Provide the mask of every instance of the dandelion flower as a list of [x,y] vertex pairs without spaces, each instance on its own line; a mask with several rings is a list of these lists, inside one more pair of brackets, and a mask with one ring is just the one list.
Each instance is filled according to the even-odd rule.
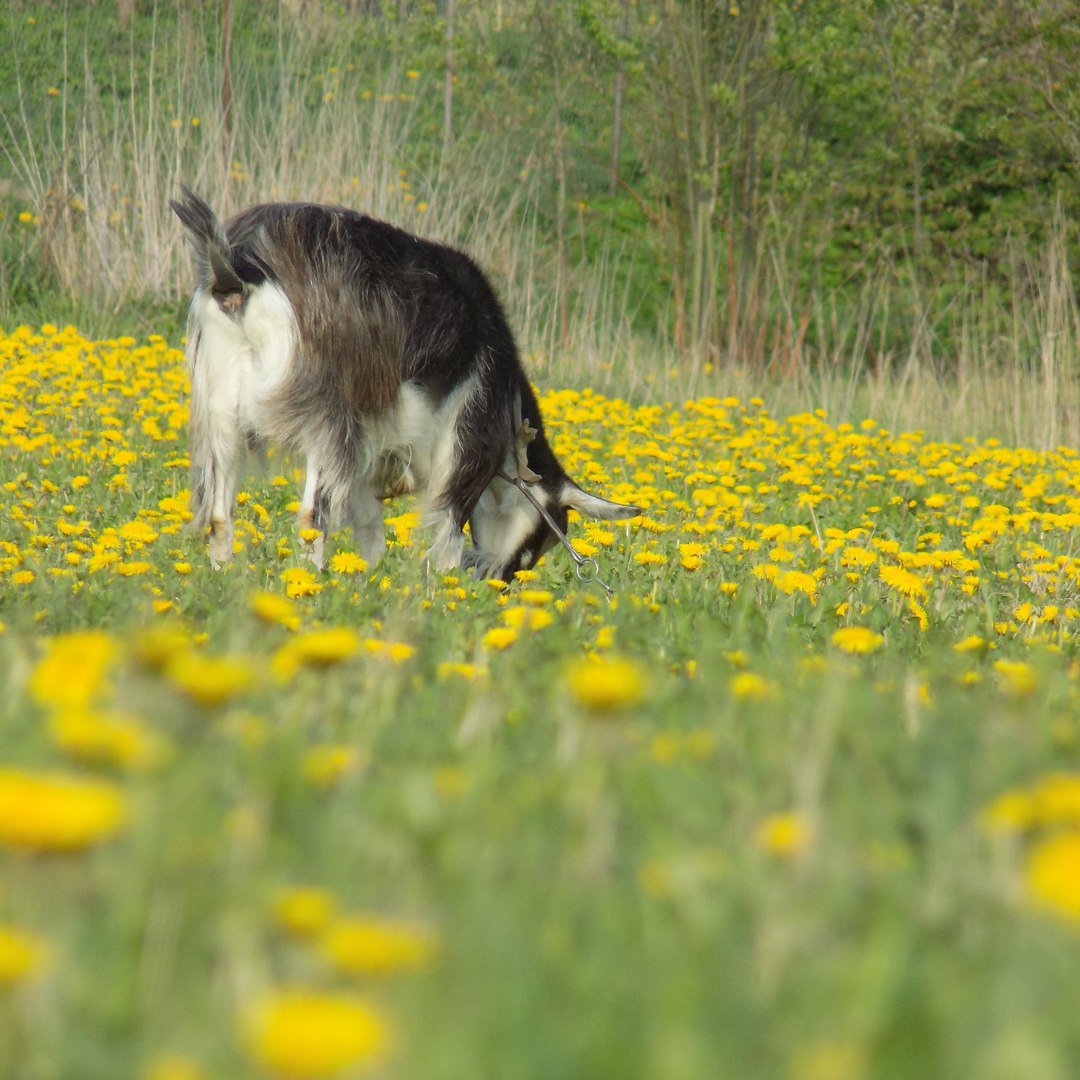
[[333,573],[341,575],[355,575],[365,573],[368,567],[365,560],[358,555],[350,552],[341,552],[334,555],[330,560],[330,568]]
[[369,653],[377,657],[388,659],[395,663],[400,664],[412,658],[416,651],[415,647],[407,643],[372,639],[365,639],[362,643],[363,648]]
[[1032,849],[1027,860],[1025,873],[1028,890],[1035,905],[1061,917],[1080,922],[1080,831],[1071,831],[1039,841]]
[[914,573],[902,567],[890,565],[881,565],[878,571],[880,579],[886,586],[906,597],[912,598],[919,597],[925,597],[927,589],[925,581]]
[[300,624],[300,618],[296,608],[288,598],[279,594],[263,591],[253,594],[249,601],[250,610],[261,620],[268,623],[281,625],[291,630],[295,630]]
[[8,925],[0,924],[0,988],[13,986],[31,980],[41,973],[48,964],[49,950],[44,940],[34,934]]
[[993,665],[999,676],[1001,687],[1004,693],[1012,697],[1027,697],[1034,693],[1038,684],[1034,668],[1028,663],[1021,661],[997,660]]
[[249,662],[238,658],[206,656],[191,650],[175,654],[165,665],[165,676],[171,684],[199,706],[212,707],[226,703],[249,686],[254,678]]
[[471,663],[443,661],[437,665],[436,676],[441,681],[456,677],[471,681],[483,678],[488,674],[488,668]]
[[1005,834],[1021,832],[1030,827],[1036,820],[1036,812],[1034,800],[1027,792],[1010,790],[997,797],[983,812],[983,823],[987,831],[994,833]]
[[482,643],[487,649],[501,650],[506,648],[517,639],[517,630],[512,627],[505,626],[492,628],[483,635]]
[[110,782],[61,772],[35,772],[0,768],[0,843],[25,850],[48,852],[72,852],[82,850],[112,837],[126,821],[128,811],[126,799],[119,788]]
[[386,975],[422,966],[430,960],[434,952],[435,940],[429,928],[402,920],[371,917],[351,917],[331,923],[321,941],[321,952],[340,972],[353,975]]
[[646,680],[642,668],[632,659],[618,657],[586,659],[574,665],[568,672],[567,683],[572,698],[581,706],[594,713],[607,713],[636,706],[644,699],[646,691]]
[[313,938],[325,930],[334,915],[335,903],[333,896],[328,890],[313,887],[296,886],[283,889],[276,898],[274,905],[274,915],[279,925],[293,935],[302,938]]
[[813,576],[802,571],[790,570],[778,574],[775,578],[773,583],[778,590],[788,595],[800,592],[812,599],[816,594],[818,587],[818,582]]
[[291,598],[304,597],[314,595],[322,589],[323,585],[317,581],[313,572],[303,567],[297,567],[284,571],[281,575],[281,579],[285,583],[287,595]]
[[832,636],[833,643],[842,651],[854,654],[863,654],[873,652],[880,648],[884,643],[884,636],[866,627],[856,626],[840,627]]
[[382,1015],[361,999],[348,995],[297,988],[270,992],[249,1004],[240,1017],[240,1033],[247,1052],[262,1067],[289,1080],[320,1080],[378,1060],[388,1052],[390,1041],[389,1027]]
[[48,645],[46,654],[34,669],[29,684],[30,693],[40,704],[78,707],[84,705],[98,695],[104,685],[106,674],[115,661],[118,650],[116,642],[108,635],[99,631],[83,631],[61,635],[52,639]]
[[136,660],[146,668],[153,671],[161,670],[174,655],[189,650],[191,642],[189,633],[175,623],[145,628],[130,646]]
[[754,838],[757,846],[767,853],[786,858],[793,858],[799,855],[809,846],[811,839],[811,832],[808,824],[803,816],[796,812],[786,812],[772,815],[760,822],[754,833]]
[[345,745],[326,744],[311,748],[305,755],[302,762],[302,771],[306,779],[316,787],[326,789],[335,786],[360,763],[361,757],[356,748]]
[[79,761],[95,764],[108,764],[135,770],[151,769],[160,763],[168,752],[168,742],[136,717],[79,709],[60,712],[49,723],[54,742],[62,750]]
[[740,672],[730,680],[729,687],[732,696],[738,700],[764,700],[773,695],[774,688],[768,681],[758,674],[751,672]]
[[357,632],[345,627],[308,631],[290,640],[277,651],[272,662],[275,671],[286,676],[290,675],[303,666],[314,668],[324,668],[349,658],[359,650],[361,641]]

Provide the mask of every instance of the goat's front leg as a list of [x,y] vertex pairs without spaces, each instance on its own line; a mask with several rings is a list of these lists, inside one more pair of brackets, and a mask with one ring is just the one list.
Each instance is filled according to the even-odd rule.
[[356,480],[350,493],[349,510],[353,531],[362,557],[370,567],[379,562],[385,552],[386,542],[383,521],[383,508],[369,480]]
[[434,526],[434,534],[432,542],[426,554],[426,558],[438,571],[447,571],[463,565],[466,553],[464,535],[453,511],[447,510],[434,510],[425,515],[427,524]]

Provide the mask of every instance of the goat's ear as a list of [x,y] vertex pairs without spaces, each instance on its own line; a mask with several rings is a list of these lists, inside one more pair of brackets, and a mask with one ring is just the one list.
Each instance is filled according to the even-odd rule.
[[604,520],[618,520],[639,516],[643,511],[637,506],[615,503],[598,497],[586,492],[571,481],[564,482],[559,501],[564,508],[576,510],[585,517]]

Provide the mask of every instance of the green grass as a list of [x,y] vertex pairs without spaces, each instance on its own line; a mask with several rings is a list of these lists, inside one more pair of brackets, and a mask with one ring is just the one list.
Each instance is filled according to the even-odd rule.
[[[1080,1063],[1073,1004],[1080,990],[1076,922],[1040,905],[1028,861],[1057,830],[1076,830],[1076,810],[1039,811],[1029,828],[989,829],[986,810],[1006,791],[1027,792],[1078,767],[1077,666],[1077,457],[847,428],[805,415],[781,420],[748,403],[630,407],[595,395],[547,394],[543,406],[564,463],[606,494],[646,505],[642,521],[610,531],[574,523],[574,540],[592,542],[617,599],[577,584],[565,552],[551,552],[532,581],[496,588],[428,570],[405,504],[390,507],[392,547],[383,563],[355,577],[327,570],[316,594],[291,600],[296,632],[255,617],[251,595],[284,592],[286,571],[304,566],[288,506],[298,495],[292,465],[277,458],[246,482],[236,563],[215,573],[185,519],[180,359],[162,343],[90,343],[69,333],[3,339],[1,453],[11,477],[0,499],[7,545],[0,554],[0,718],[4,768],[75,771],[113,779],[131,812],[119,834],[74,855],[46,855],[0,840],[0,920],[46,940],[51,963],[0,993],[0,1076],[16,1078],[149,1076],[166,1055],[182,1054],[206,1076],[259,1077],[236,1019],[265,988],[296,984],[360,993],[396,1026],[398,1050],[374,1072],[387,1077],[1061,1077]],[[90,654],[44,691],[34,679],[56,636],[91,628],[109,633],[115,658],[89,705],[130,715],[172,751],[153,768],[123,768],[108,749],[87,762],[55,736],[53,699],[71,691]],[[289,936],[273,914],[281,889],[301,884],[327,890],[341,912],[402,918],[434,935],[436,953],[420,967],[378,977],[343,974],[314,943]],[[177,669],[147,660],[155,636],[171,626],[179,637],[159,655],[239,658],[255,680],[203,706],[183,691]],[[357,640],[411,645],[397,661],[363,645],[338,663],[279,676],[280,657],[316,627],[352,629]],[[590,653],[627,658],[646,681],[612,712],[596,712],[567,674]],[[850,656],[833,639],[841,625],[866,626],[877,648]],[[321,746],[345,752],[343,770],[313,781],[310,753]],[[545,617],[501,651],[487,643],[491,628]],[[883,575],[903,565],[919,580],[914,607]],[[442,663],[474,664],[488,673],[472,680],[439,669]]]

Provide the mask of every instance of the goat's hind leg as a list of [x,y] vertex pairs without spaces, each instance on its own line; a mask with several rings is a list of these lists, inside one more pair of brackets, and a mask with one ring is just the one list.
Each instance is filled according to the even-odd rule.
[[212,565],[216,570],[232,560],[234,552],[233,506],[236,486],[235,476],[236,472],[235,462],[215,462],[214,471],[214,490],[210,523],[209,553]]
[[209,526],[209,557],[214,568],[218,569],[233,559],[234,539],[233,512],[239,464],[243,451],[234,426],[215,422],[215,418],[193,408],[193,421],[191,431],[191,454],[193,477],[191,503],[194,524],[197,528]]
[[320,473],[315,454],[308,454],[305,487],[298,517],[298,528],[302,531],[310,529],[317,529],[319,534],[308,544],[305,555],[319,570],[323,569],[325,558],[325,538],[328,527],[329,511],[328,498],[325,488],[320,482]]

